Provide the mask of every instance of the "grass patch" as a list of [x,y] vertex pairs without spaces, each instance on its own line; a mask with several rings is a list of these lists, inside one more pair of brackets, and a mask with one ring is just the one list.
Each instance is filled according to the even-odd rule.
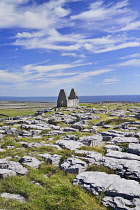
[[103,147],[99,147],[87,146],[83,146],[78,150],[81,150],[92,151],[101,153],[103,156],[105,155],[106,151]]
[[[23,116],[27,115],[31,115],[35,113],[35,111],[36,111],[38,110],[30,109],[32,110],[28,109],[3,109],[5,110],[0,110],[0,114],[6,115],[10,117]],[[2,119],[3,117],[4,116],[0,116]]]
[[121,143],[116,145],[118,145],[118,146],[122,148],[122,152],[126,152],[126,151],[128,147],[129,143]]
[[118,118],[116,119],[110,119],[105,121],[106,126],[107,125],[111,124],[112,125],[117,125],[127,122],[133,122],[136,120],[133,120],[125,118]]
[[[16,210],[22,209],[23,210],[58,210],[56,209],[63,210],[102,210],[107,210],[107,208],[102,206],[102,205],[96,197],[88,193],[79,186],[73,186],[72,182],[76,175],[69,174],[65,175],[64,172],[53,166],[43,164],[39,170],[31,169],[30,173],[26,176],[22,177],[9,177],[2,180],[0,184],[0,193],[6,192],[24,195],[27,200],[27,203],[20,203],[16,201],[12,200],[7,200],[0,197],[0,204],[1,208],[5,209]],[[32,180],[36,181],[41,183],[42,187],[38,186],[29,182]],[[43,175],[47,173],[53,173],[49,178],[45,178]]]
[[113,170],[103,165],[93,165],[95,164],[88,166],[87,172],[88,171],[93,171],[104,172],[108,174],[115,174]]

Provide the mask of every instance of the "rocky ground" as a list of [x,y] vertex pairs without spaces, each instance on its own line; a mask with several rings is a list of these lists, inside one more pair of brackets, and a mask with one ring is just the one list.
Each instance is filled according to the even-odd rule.
[[[33,170],[39,171],[43,163],[50,164],[59,169],[66,174],[75,174],[72,182],[75,187],[79,185],[92,195],[96,195],[105,207],[118,210],[140,210],[140,103],[103,103],[101,104],[87,104],[81,105],[77,108],[48,108],[42,109],[29,116],[21,116],[0,118],[0,127],[0,177],[3,181],[4,185],[11,177],[26,176]],[[10,202],[7,200],[17,200],[17,202],[27,203],[28,199],[20,189],[20,194],[6,187],[3,187],[0,194],[2,201],[2,209],[12,209],[12,202],[5,208],[3,203]],[[35,180],[30,180],[33,185],[43,186],[43,184]],[[44,174],[44,178],[49,179],[53,175],[49,173]],[[75,210],[81,208],[70,208]],[[84,208],[88,210],[93,208]],[[61,207],[57,209],[65,209]],[[104,207],[99,208],[104,210]]]

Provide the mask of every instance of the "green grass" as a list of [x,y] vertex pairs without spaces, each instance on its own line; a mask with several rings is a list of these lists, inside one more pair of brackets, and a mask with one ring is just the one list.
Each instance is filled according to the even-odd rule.
[[[7,200],[3,198],[0,198],[0,207],[4,209],[17,210],[56,210],[58,209],[61,210],[106,210],[107,208],[102,206],[101,202],[94,196],[88,193],[79,186],[73,186],[72,182],[76,175],[67,174],[55,167],[50,165],[42,164],[39,170],[31,169],[28,175],[23,177],[19,176],[13,177],[9,177],[1,180],[0,187],[0,193],[6,192],[24,195],[27,200],[27,203],[20,203],[14,200]],[[32,180],[39,182],[43,187],[38,186],[29,182]],[[49,178],[45,178],[43,174],[50,174]]]
[[121,143],[116,145],[118,145],[118,146],[122,148],[122,152],[126,152],[126,151],[128,147],[129,143]]
[[87,172],[88,171],[93,171],[104,172],[108,174],[115,174],[113,170],[105,166],[101,165],[92,165],[88,166]]
[[101,153],[103,156],[105,155],[106,151],[103,147],[95,146],[83,146],[78,150],[81,150],[92,151]]
[[119,118],[115,119],[110,119],[105,121],[106,126],[107,125],[111,124],[112,125],[117,125],[127,122],[134,122],[135,120],[124,118]]
[[[31,115],[35,113],[37,110],[35,109],[30,109],[32,110],[28,109],[3,109],[5,110],[0,110],[0,114],[6,115],[10,117],[23,116],[27,115]],[[2,118],[4,117],[0,115],[1,119]]]

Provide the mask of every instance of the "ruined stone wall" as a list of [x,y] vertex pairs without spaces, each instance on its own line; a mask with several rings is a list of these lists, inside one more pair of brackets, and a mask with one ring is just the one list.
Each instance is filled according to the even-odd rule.
[[57,103],[57,107],[67,107],[68,99],[67,95],[64,89],[61,89],[58,97]]
[[79,100],[77,95],[74,89],[72,87],[70,94],[68,98],[67,95],[64,89],[61,89],[58,97],[57,103],[57,107],[78,107],[79,103]]
[[78,107],[79,103],[79,99],[68,99],[68,101],[67,106],[70,107]]

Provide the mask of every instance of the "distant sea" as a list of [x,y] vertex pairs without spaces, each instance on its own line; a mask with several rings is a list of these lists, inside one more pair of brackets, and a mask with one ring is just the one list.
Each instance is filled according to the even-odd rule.
[[[140,102],[140,95],[107,95],[105,96],[79,96],[79,99],[81,103],[85,103],[87,102],[92,103],[97,102],[101,102],[106,101],[104,102],[110,101],[108,102],[115,101],[113,102],[117,101],[132,102]],[[0,101],[19,101],[23,102],[27,101],[40,102],[55,102],[57,101],[57,97],[46,97],[48,96],[44,97],[14,97],[4,96],[0,96]]]

